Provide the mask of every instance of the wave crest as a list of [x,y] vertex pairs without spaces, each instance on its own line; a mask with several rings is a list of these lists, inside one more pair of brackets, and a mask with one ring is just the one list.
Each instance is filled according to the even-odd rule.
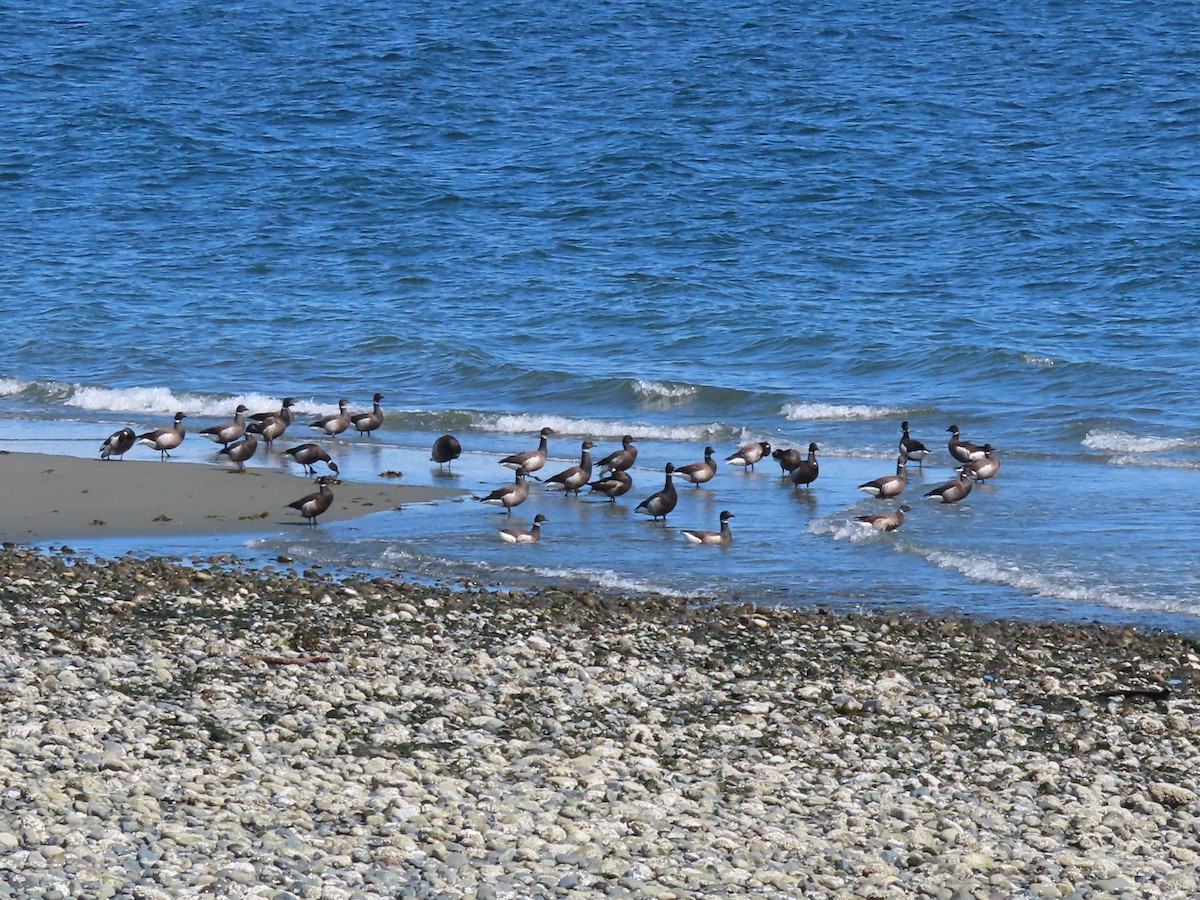
[[1093,430],[1088,432],[1081,444],[1088,449],[1121,454],[1158,453],[1177,449],[1197,446],[1197,442],[1183,438],[1135,435],[1121,430]]
[[879,406],[864,404],[836,404],[799,402],[785,403],[779,412],[782,416],[791,421],[824,420],[869,420],[896,417],[904,414],[904,410],[896,407]]

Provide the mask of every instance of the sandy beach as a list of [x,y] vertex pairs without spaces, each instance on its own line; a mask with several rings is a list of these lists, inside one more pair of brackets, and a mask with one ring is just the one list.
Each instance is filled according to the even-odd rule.
[[0,897],[150,898],[559,897],[1194,897],[1200,883],[1200,707],[1194,696],[1200,663],[1195,641],[1175,635],[1096,627],[858,615],[739,606],[695,609],[681,602],[546,589],[533,594],[437,589],[383,579],[337,582],[323,576],[130,559],[98,561],[10,548],[0,557]]
[[[235,534],[306,526],[306,521],[287,504],[317,490],[314,479],[277,470],[256,468],[239,473],[233,466],[167,461],[81,459],[76,457],[0,451],[0,478],[5,500],[0,523],[0,539],[16,543],[93,537]],[[343,520],[412,503],[441,499],[460,493],[449,489],[381,483],[357,483],[345,478],[333,486],[334,502],[318,522]]]

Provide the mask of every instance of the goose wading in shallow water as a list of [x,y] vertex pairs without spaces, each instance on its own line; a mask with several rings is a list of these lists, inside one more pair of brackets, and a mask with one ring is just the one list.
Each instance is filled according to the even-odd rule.
[[972,481],[968,474],[968,467],[964,465],[956,469],[957,477],[938,486],[925,493],[924,497],[934,499],[943,504],[952,504],[960,501],[970,494],[972,487]]
[[280,409],[276,411],[261,412],[252,414],[248,417],[253,421],[259,423],[264,423],[270,418],[274,418],[283,425],[284,429],[291,424],[293,418],[291,410],[291,407],[295,405],[295,399],[291,397],[287,397],[282,400]]
[[715,476],[718,467],[714,457],[714,447],[706,446],[704,453],[704,460],[695,462],[674,469],[674,476],[690,482],[697,487],[709,481]]
[[289,508],[297,509],[307,521],[308,525],[315,527],[317,517],[329,508],[333,500],[333,494],[328,485],[332,477],[323,474],[315,480],[319,487],[318,492],[310,494],[288,504]]
[[631,435],[625,434],[622,439],[622,448],[608,455],[596,463],[597,469],[602,472],[606,471],[615,472],[627,470],[633,466],[637,458],[638,450],[635,444],[635,440]]
[[523,529],[516,527],[498,530],[498,537],[505,543],[536,543],[540,541],[542,523],[549,521],[544,514],[537,514],[530,529]]
[[810,486],[819,477],[819,463],[816,456],[819,447],[813,442],[808,445],[808,455],[806,459],[797,464],[790,474],[790,478],[795,488]]
[[340,398],[339,403],[339,412],[319,419],[311,423],[308,427],[318,429],[330,436],[335,436],[347,430],[351,423],[350,415],[347,410],[348,398]]
[[625,470],[617,470],[588,484],[592,491],[607,496],[610,502],[615,502],[616,498],[625,494],[631,489],[633,484],[632,477]]
[[334,474],[339,472],[338,466],[332,461],[328,453],[316,443],[306,443],[283,451],[285,455],[291,456],[294,461],[303,465],[307,474],[315,474],[315,464],[323,461]]
[[923,467],[923,461],[929,454],[929,449],[920,441],[911,437],[909,431],[909,421],[901,422],[902,433],[899,444],[899,452],[906,464],[910,459],[918,462],[919,467]]
[[272,414],[268,414],[263,420],[247,423],[246,433],[260,435],[267,446],[271,446],[276,438],[280,437],[286,430],[288,424]]
[[430,460],[442,467],[449,469],[453,461],[461,456],[462,448],[460,442],[455,436],[446,433],[435,440],[431,452]]
[[995,450],[989,442],[983,445],[984,454],[982,458],[975,459],[968,463],[968,473],[976,482],[983,482],[993,477],[998,473],[1000,466],[1000,459],[995,454]]
[[907,485],[907,475],[904,456],[900,455],[897,459],[896,474],[884,476],[864,483],[858,486],[858,490],[865,492],[878,499],[887,499],[900,495]]
[[232,420],[200,430],[199,433],[212,440],[226,447],[243,436],[246,430],[244,414],[248,408],[239,403],[236,409]]
[[905,520],[905,513],[910,512],[909,504],[903,504],[895,510],[896,511],[857,516],[855,522],[862,527],[888,531],[893,531],[900,527]]
[[726,457],[725,461],[734,466],[743,466],[749,471],[754,469],[755,463],[771,453],[771,445],[767,442],[763,441],[745,445]]
[[781,468],[781,477],[787,477],[803,459],[802,455],[799,450],[792,448],[780,448],[773,451],[772,456],[779,464]]
[[665,483],[663,489],[653,494],[638,505],[634,511],[650,515],[654,521],[661,517],[665,520],[667,515],[676,507],[678,497],[672,478],[674,470],[674,465],[668,462],[664,468],[665,476]]
[[187,415],[182,412],[176,412],[174,419],[174,425],[168,429],[158,429],[138,436],[137,443],[148,446],[160,452],[160,460],[166,460],[170,455],[168,451],[179,446],[185,436],[185,430],[181,422]]
[[515,471],[515,479],[513,483],[499,487],[486,496],[474,498],[479,501],[504,507],[510,516],[513,507],[521,504],[527,497],[530,489],[526,473],[522,468]]
[[688,544],[702,544],[726,546],[732,542],[732,533],[728,521],[735,515],[728,511],[722,511],[719,516],[720,531],[704,530],[682,530],[681,535]]
[[984,457],[984,450],[982,446],[960,439],[960,431],[957,425],[953,424],[946,429],[952,435],[948,442],[948,450],[952,458],[959,463],[965,463]]
[[541,469],[545,464],[547,457],[547,437],[555,432],[550,427],[543,427],[539,433],[539,444],[537,448],[524,451],[504,457],[500,461],[501,465],[517,470],[522,470],[528,474]]
[[100,458],[106,460],[113,456],[123,458],[124,453],[131,449],[137,440],[137,436],[132,428],[126,427],[115,432],[104,441],[100,448]]
[[373,407],[371,411],[351,416],[351,423],[360,435],[369,434],[380,427],[384,420],[384,415],[379,402],[385,397],[380,393],[375,393],[373,399]]
[[592,441],[586,440],[582,442],[580,463],[562,471],[544,480],[548,489],[560,489],[567,493],[573,493],[578,496],[580,489],[587,484],[591,476],[593,468],[590,456],[590,450],[594,445]]

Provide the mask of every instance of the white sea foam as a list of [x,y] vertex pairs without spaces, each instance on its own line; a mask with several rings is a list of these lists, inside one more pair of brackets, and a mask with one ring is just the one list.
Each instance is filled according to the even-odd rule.
[[1123,454],[1154,453],[1163,452],[1188,447],[1198,446],[1197,441],[1176,437],[1136,435],[1120,430],[1092,430],[1083,438],[1082,445],[1088,449]]
[[798,402],[784,404],[779,413],[790,421],[825,420],[868,420],[895,417],[903,414],[903,410],[895,407],[878,406],[862,404],[852,405]]
[[1129,466],[1153,468],[1184,469],[1190,469],[1195,470],[1200,469],[1200,460],[1190,459],[1160,458],[1126,454],[1112,457],[1108,460],[1108,464],[1116,466]]
[[732,434],[732,429],[719,423],[706,423],[667,425],[652,425],[644,423],[618,422],[594,419],[524,414],[507,414],[494,416],[480,416],[474,424],[483,431],[520,434],[534,433],[547,426],[560,434],[618,439],[628,433],[637,438],[685,441],[704,441]]
[[819,535],[830,535],[835,540],[846,540],[856,543],[877,539],[886,532],[866,526],[853,518],[847,518],[843,515],[832,515],[811,520],[807,526],[807,531],[812,534]]
[[1021,356],[1022,361],[1033,367],[1051,367],[1057,364],[1059,361],[1049,357],[1027,353],[1023,353]]
[[698,386],[683,383],[637,380],[633,382],[634,394],[646,400],[657,401],[669,401],[685,399],[689,399],[695,396],[699,390]]
[[934,550],[926,550],[922,555],[937,566],[956,570],[969,579],[1010,586],[1037,596],[1059,600],[1095,603],[1124,608],[1146,608],[1146,604],[1135,600],[1107,586],[1083,584],[1073,573],[1048,574],[1031,571],[1027,568],[976,554],[967,554]]
[[[279,408],[282,399],[258,393],[250,393],[228,397],[187,393],[176,393],[166,387],[138,387],[119,389],[75,385],[64,401],[66,406],[85,410],[153,414],[172,414],[179,411],[196,416],[227,417],[238,404],[244,404],[253,412],[267,411]],[[337,403],[321,403],[298,401],[293,407],[293,412],[300,415],[336,413]]]
[[641,594],[650,594],[679,599],[691,599],[701,595],[671,590],[656,583],[630,578],[610,570],[599,570],[552,568],[536,568],[533,573],[541,577],[552,579],[583,579],[605,589]]
[[31,383],[31,382],[8,378],[0,378],[0,396],[12,396],[22,393]]

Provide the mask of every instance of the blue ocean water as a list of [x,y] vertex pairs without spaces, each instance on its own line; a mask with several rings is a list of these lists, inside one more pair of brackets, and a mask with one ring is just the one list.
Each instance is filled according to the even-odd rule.
[[[1127,3],[724,3],[388,4],[368,0],[332,15],[326,4],[49,3],[9,16],[0,50],[0,223],[5,328],[0,334],[0,447],[91,455],[114,427],[156,428],[182,408],[194,429],[227,417],[238,401],[265,410],[289,394],[307,417],[384,392],[387,423],[374,437],[328,441],[350,478],[403,469],[407,479],[483,493],[509,479],[497,458],[532,445],[543,424],[555,428],[547,473],[571,464],[584,437],[608,453],[628,431],[640,439],[634,491],[614,504],[534,493],[512,518],[550,517],[541,545],[512,548],[494,538],[508,518],[469,500],[231,543],[241,551],[503,586],[558,581],[784,603],[835,603],[1200,627],[1200,558],[1194,513],[1200,442],[1194,294],[1199,283],[1200,8],[1180,0]],[[821,448],[822,475],[811,491],[794,491],[771,464],[685,487],[668,527],[642,521],[631,508],[661,485],[663,464],[697,461],[708,443],[724,456],[748,440]],[[852,516],[883,507],[854,488],[892,470],[901,419],[936,451],[908,489],[911,518],[895,535],[863,534]],[[999,448],[1002,473],[955,508],[911,499],[950,475],[945,428]],[[735,544],[726,550],[683,546],[678,527],[715,528],[720,509],[734,511]],[[468,450],[451,477],[428,464],[428,445],[450,430]],[[215,463],[211,446],[185,440],[179,463]],[[137,542],[140,551],[212,548]],[[278,454],[260,454],[251,466],[285,466]]]

